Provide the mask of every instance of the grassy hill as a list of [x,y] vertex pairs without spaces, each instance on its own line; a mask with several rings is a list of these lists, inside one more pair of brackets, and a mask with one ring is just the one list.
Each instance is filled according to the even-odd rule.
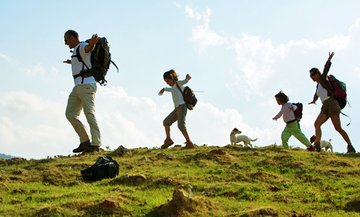
[[[98,153],[38,160],[12,159],[0,159],[0,216],[230,216],[292,216],[296,217],[315,216],[360,216],[360,154],[351,155],[309,152],[299,149],[288,150],[274,146],[253,149],[236,147],[209,147],[203,146],[193,150],[187,150],[180,148],[173,148],[165,150],[140,148],[127,150],[124,155],[106,151]],[[83,182],[79,171],[92,165],[99,155],[111,155],[120,164],[120,175],[113,179],[107,179],[96,182]]]

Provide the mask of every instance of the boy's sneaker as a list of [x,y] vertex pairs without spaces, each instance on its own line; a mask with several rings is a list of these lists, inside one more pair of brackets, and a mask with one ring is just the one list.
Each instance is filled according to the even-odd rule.
[[347,153],[356,153],[356,151],[352,145],[348,145],[347,148]]
[[316,143],[315,146],[315,148],[317,152],[321,152],[321,147],[319,143]]
[[192,142],[186,142],[185,145],[186,143],[185,149],[191,149],[196,148],[196,144],[195,146]]
[[161,147],[161,149],[165,149],[169,147],[175,143],[170,139],[166,139],[164,142],[164,143]]
[[308,151],[313,152],[316,150],[314,146],[312,145],[310,145],[307,149]]
[[85,151],[86,148],[91,145],[90,141],[89,140],[81,143],[80,144],[76,149],[73,149],[73,153],[79,153]]

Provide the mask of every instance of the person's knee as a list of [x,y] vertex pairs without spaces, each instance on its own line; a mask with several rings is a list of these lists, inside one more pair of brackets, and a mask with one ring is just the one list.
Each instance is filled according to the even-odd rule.
[[315,129],[319,129],[321,126],[321,124],[317,121],[315,121],[314,124]]
[[163,126],[166,127],[170,127],[171,125],[171,123],[166,119],[164,119],[163,122]]
[[178,127],[180,131],[186,131],[186,128],[185,123],[178,122]]
[[84,114],[87,119],[95,119],[95,112],[91,111],[84,111]]
[[70,121],[74,120],[75,118],[76,120],[76,115],[74,113],[67,111],[65,113],[66,118]]
[[341,126],[335,126],[335,130],[340,133],[342,133],[344,131]]

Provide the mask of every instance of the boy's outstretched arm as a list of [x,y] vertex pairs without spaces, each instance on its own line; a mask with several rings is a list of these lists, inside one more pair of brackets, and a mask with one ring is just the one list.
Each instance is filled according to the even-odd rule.
[[164,91],[165,91],[163,87],[159,92],[158,95],[161,95],[159,96],[163,95]]
[[188,74],[186,76],[187,81],[188,79],[189,81],[192,77]]

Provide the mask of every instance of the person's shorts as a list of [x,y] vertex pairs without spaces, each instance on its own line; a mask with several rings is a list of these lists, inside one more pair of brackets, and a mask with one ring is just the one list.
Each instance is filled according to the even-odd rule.
[[337,114],[340,114],[341,110],[340,106],[336,99],[332,97],[331,97],[327,99],[323,102],[323,104],[321,108],[321,114],[325,114],[326,116],[330,117]]

